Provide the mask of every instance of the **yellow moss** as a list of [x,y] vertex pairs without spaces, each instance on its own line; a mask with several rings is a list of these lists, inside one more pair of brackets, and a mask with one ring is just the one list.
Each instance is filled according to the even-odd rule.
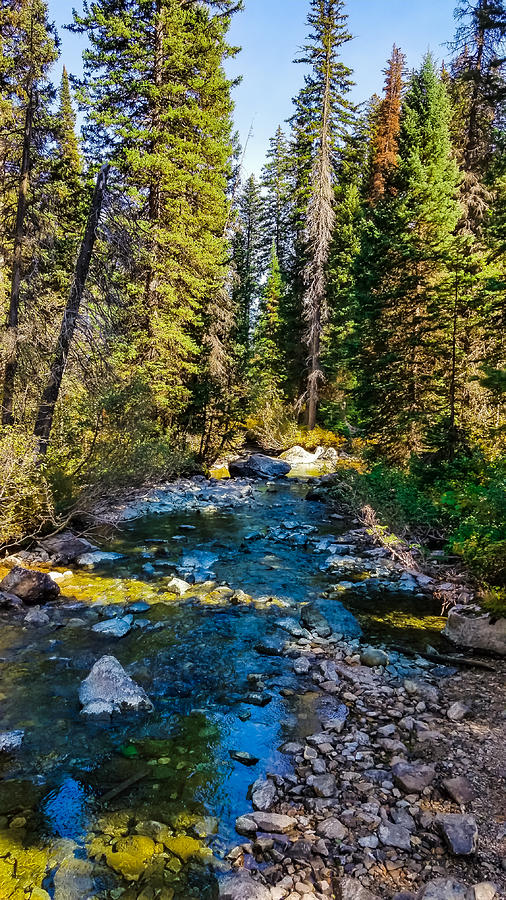
[[186,835],[180,835],[169,839],[165,842],[166,848],[185,863],[190,859],[196,857],[208,857],[212,855],[212,851],[207,847],[197,840]]
[[134,835],[117,841],[115,849],[110,848],[106,854],[106,860],[108,865],[117,872],[124,876],[127,880],[138,881],[155,854],[155,844],[153,840],[141,835]]
[[0,832],[0,897],[12,900],[26,900],[27,892],[39,888],[46,874],[47,864],[47,852],[39,848],[26,848],[17,840],[13,837],[12,832]]

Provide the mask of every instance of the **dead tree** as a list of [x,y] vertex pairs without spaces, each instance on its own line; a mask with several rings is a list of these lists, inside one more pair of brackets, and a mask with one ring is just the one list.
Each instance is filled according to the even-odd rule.
[[62,321],[56,352],[52,364],[47,384],[43,393],[35,424],[34,433],[38,441],[38,449],[41,456],[45,455],[48,445],[53,421],[54,413],[74,334],[86,281],[88,275],[109,173],[109,165],[104,165],[98,175],[85,231],[76,265],[72,284]]

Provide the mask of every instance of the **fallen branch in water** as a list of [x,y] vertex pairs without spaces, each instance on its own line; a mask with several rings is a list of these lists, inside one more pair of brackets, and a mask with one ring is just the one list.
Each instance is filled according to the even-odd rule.
[[121,784],[111,790],[101,797],[101,802],[108,802],[116,797],[143,779],[148,775],[148,768],[137,773],[121,783]]

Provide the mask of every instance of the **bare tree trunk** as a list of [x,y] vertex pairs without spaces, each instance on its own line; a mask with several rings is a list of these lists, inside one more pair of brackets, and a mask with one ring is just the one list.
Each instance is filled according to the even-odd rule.
[[326,270],[335,220],[333,180],[331,153],[330,117],[331,107],[331,63],[330,48],[327,48],[326,73],[319,150],[314,169],[313,195],[308,209],[307,240],[309,259],[304,272],[305,292],[303,303],[303,312],[307,327],[305,341],[309,351],[306,396],[308,429],[313,430],[316,424],[320,386],[324,378],[320,363],[322,329],[328,314],[326,299]]
[[82,298],[91,260],[109,172],[109,165],[104,165],[98,175],[87,223],[75,269],[74,277],[66,307],[63,316],[57,348],[46,387],[43,393],[35,424],[34,433],[38,440],[39,454],[46,455],[55,410],[80,308]]
[[6,331],[6,362],[5,366],[2,407],[2,425],[9,425],[13,423],[13,410],[15,379],[18,365],[18,334],[20,297],[24,236],[24,228],[30,177],[30,153],[32,137],[34,105],[33,86],[29,92],[26,110],[23,140],[22,159],[19,184],[13,254],[11,288],[11,292]]

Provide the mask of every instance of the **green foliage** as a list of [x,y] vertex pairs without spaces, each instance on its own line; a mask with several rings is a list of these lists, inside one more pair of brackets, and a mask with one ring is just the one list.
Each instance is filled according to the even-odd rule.
[[0,545],[14,544],[23,538],[27,533],[38,532],[45,526],[54,522],[53,500],[46,474],[36,463],[36,441],[19,426],[2,427],[0,435]]

